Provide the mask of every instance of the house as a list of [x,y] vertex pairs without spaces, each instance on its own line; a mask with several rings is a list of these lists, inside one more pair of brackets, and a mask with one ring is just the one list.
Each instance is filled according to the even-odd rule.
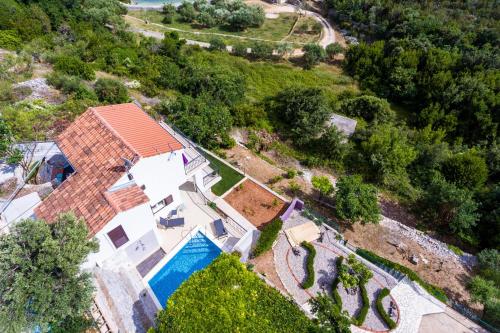
[[156,122],[139,107],[133,103],[90,108],[73,122],[55,141],[74,171],[35,209],[36,216],[50,223],[61,213],[71,211],[86,221],[90,235],[98,240],[100,247],[99,252],[90,255],[85,266],[90,267],[101,266],[110,261],[126,261],[133,265],[137,265],[156,252],[167,242],[179,237],[180,233],[166,235],[158,225],[187,204],[188,195],[180,193],[183,185],[198,191],[205,191],[220,179],[210,167],[206,158],[190,143],[165,124]]

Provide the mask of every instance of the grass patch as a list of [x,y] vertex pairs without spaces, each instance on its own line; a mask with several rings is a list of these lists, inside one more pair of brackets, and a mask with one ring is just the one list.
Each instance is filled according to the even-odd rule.
[[238,256],[223,253],[206,268],[195,273],[180,286],[168,300],[165,308],[158,313],[155,328],[150,329],[150,333],[169,332],[289,332],[303,333],[312,332],[314,323],[308,319],[298,306],[285,297],[277,290],[269,286],[241,263]]
[[444,303],[446,303],[448,299],[443,289],[428,283],[421,279],[419,275],[410,269],[400,264],[396,263],[384,258],[379,256],[372,252],[367,250],[358,248],[356,251],[357,254],[366,259],[376,264],[381,264],[385,266],[396,270],[407,275],[409,279],[417,283],[421,286],[428,292],[435,297]]
[[246,59],[219,52],[199,52],[189,58],[197,63],[204,63],[209,65],[226,67],[228,71],[238,72],[242,74],[246,81],[246,96],[250,102],[260,102],[269,97],[273,97],[279,92],[288,87],[295,87],[299,85],[306,87],[313,87],[324,89],[327,95],[331,94],[331,98],[346,90],[358,90],[355,84],[351,77],[340,74],[337,69],[332,66],[323,64],[318,66],[311,70],[304,70],[295,66],[287,62],[276,63],[270,62],[253,62]]
[[273,244],[277,237],[280,230],[281,230],[283,223],[281,219],[277,218],[263,227],[259,237],[255,248],[252,253],[253,257],[257,257],[271,249]]
[[456,254],[456,255],[461,256],[464,254],[462,250],[459,247],[449,244],[447,246],[450,250]]
[[307,273],[305,281],[301,284],[303,289],[307,289],[313,286],[315,280],[314,263],[314,259],[316,255],[316,251],[314,247],[311,243],[304,241],[300,244],[307,252],[306,265]]
[[384,321],[388,326],[390,329],[394,329],[397,325],[388,314],[385,310],[382,303],[383,299],[390,294],[390,291],[386,288],[385,288],[381,290],[377,296],[376,302],[376,306],[377,310]]
[[205,154],[205,156],[210,163],[210,167],[218,172],[222,179],[219,182],[212,186],[211,190],[215,195],[220,196],[223,194],[245,177],[234,169],[209,154]]
[[[243,31],[232,31],[223,26],[217,26],[209,28],[205,28],[181,21],[180,15],[176,14],[174,16],[173,22],[170,24],[162,24],[163,16],[159,11],[140,10],[142,11],[129,11],[128,15],[154,23],[163,25],[164,27],[173,28],[195,33],[197,32],[210,33],[225,34],[251,38],[257,38],[277,42],[286,37],[297,19],[298,14],[294,13],[281,13],[277,19],[265,19],[264,23],[261,27],[255,28],[251,27],[246,29]],[[294,41],[300,43],[300,38]],[[305,38],[304,43],[308,42]],[[204,35],[198,34],[197,36],[202,36]]]

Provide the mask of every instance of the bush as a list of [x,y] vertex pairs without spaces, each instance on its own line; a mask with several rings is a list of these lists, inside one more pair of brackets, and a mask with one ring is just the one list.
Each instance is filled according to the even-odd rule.
[[55,72],[47,77],[47,82],[51,85],[60,90],[65,94],[68,95],[72,94],[75,98],[80,100],[85,99],[96,100],[97,98],[96,94],[89,88],[85,85],[79,77],[73,76],[68,76]]
[[99,101],[111,104],[118,104],[128,102],[129,98],[127,88],[120,82],[115,80],[109,79],[98,79],[95,85],[95,90],[98,97]]
[[273,46],[269,43],[267,42],[257,41],[251,45],[251,54],[253,58],[261,60],[271,59],[273,55]]
[[248,49],[246,44],[240,43],[238,43],[234,45],[232,49],[232,53],[236,56],[244,57],[248,55]]
[[357,326],[362,326],[366,318],[369,309],[370,303],[367,291],[365,285],[366,284],[360,284],[360,288],[362,299],[362,306],[358,314],[355,319],[353,319]]
[[303,241],[300,245],[308,252],[306,260],[306,266],[307,272],[305,281],[302,284],[302,288],[305,289],[312,287],[315,281],[314,263],[314,259],[316,255],[316,251],[314,247],[311,243]]
[[263,227],[255,248],[253,251],[253,257],[257,257],[262,254],[270,250],[280,231],[283,224],[282,220],[278,218],[274,219],[274,220]]
[[16,31],[14,30],[0,30],[0,48],[2,48],[10,50],[14,50],[18,49],[21,45],[22,41],[20,37]]
[[226,45],[224,41],[219,37],[213,37],[210,41],[210,45],[209,49],[213,51],[213,50],[222,51],[226,51]]
[[356,251],[357,254],[366,259],[376,264],[381,264],[389,268],[391,268],[407,275],[408,278],[422,286],[425,290],[442,302],[446,303],[448,299],[444,291],[440,288],[424,281],[419,277],[417,273],[406,267],[400,264],[391,261],[381,257],[377,255],[370,251],[364,249],[358,248]]
[[384,288],[378,293],[376,301],[376,307],[378,312],[384,321],[388,326],[390,329],[394,329],[397,325],[387,313],[384,308],[382,301],[384,298],[390,294],[390,291],[386,288]]
[[295,169],[291,168],[286,171],[286,177],[287,179],[291,179],[295,178],[296,174],[297,176],[297,171]]
[[85,80],[92,80],[96,77],[94,71],[90,65],[84,62],[80,59],[76,57],[72,56],[61,56],[55,59],[54,66],[55,70],[56,70],[69,75],[77,76]]

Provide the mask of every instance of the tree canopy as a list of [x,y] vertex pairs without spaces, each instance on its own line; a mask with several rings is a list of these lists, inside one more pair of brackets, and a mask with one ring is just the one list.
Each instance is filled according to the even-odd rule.
[[275,289],[270,287],[252,272],[247,270],[237,256],[223,253],[204,269],[195,273],[177,289],[169,299],[166,308],[158,312],[157,327],[150,329],[149,333],[186,332],[270,332],[309,332],[313,324],[297,306]]
[[11,228],[10,233],[0,236],[0,295],[0,326],[4,332],[16,332],[34,329],[37,325],[45,329],[49,326],[58,327],[67,321],[82,317],[91,305],[93,287],[90,274],[81,272],[80,267],[89,253],[97,250],[98,246],[96,241],[88,239],[88,233],[85,223],[69,213],[61,216],[54,223],[48,224],[40,220],[24,220],[15,224]]
[[378,205],[376,188],[372,185],[363,183],[362,178],[356,175],[354,176],[343,176],[338,179],[336,186],[337,187],[335,195],[336,207],[336,213],[338,217],[351,223],[361,222],[362,223],[378,223],[381,217],[380,214],[380,209]]

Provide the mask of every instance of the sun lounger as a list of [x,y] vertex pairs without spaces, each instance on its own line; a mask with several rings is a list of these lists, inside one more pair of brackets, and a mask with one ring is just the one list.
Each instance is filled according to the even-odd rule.
[[174,218],[170,219],[160,218],[160,222],[159,223],[160,227],[167,228],[177,227],[180,226],[184,226],[185,223],[184,218]]
[[218,219],[214,221],[215,236],[218,238],[225,236],[228,234],[226,229],[225,228],[221,219]]

